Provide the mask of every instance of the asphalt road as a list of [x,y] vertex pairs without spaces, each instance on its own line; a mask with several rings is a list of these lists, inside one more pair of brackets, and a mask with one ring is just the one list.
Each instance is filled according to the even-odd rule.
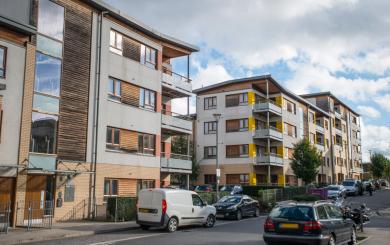
[[170,245],[186,245],[191,244],[195,245],[206,244],[222,244],[226,245],[233,244],[244,244],[249,245],[253,244],[260,245],[265,244],[262,240],[263,225],[265,217],[260,217],[256,218],[247,218],[239,221],[229,220],[218,220],[215,227],[211,228],[195,227],[180,228],[176,233],[168,233],[162,230],[154,229],[148,230],[150,231],[135,230],[81,237],[34,243],[37,244],[42,244],[46,245],[50,244],[61,245],[79,244],[102,245],[114,244],[118,245],[122,244],[143,245],[147,244]]

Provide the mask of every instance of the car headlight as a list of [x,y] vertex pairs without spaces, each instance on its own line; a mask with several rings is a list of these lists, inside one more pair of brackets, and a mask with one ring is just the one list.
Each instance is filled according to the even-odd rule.
[[237,207],[235,204],[234,206],[228,207],[227,210],[230,211],[234,211],[238,208]]

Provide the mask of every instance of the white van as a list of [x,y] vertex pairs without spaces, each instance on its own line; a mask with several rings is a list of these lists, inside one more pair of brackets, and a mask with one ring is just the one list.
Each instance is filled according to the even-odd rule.
[[192,225],[196,224],[205,226],[206,227],[213,227],[215,223],[216,211],[215,207],[209,205],[200,198],[196,192],[184,190],[166,189],[144,189],[139,192],[137,208],[137,222],[141,227],[143,229],[147,229],[151,227],[165,227],[170,232],[176,231],[179,226]]

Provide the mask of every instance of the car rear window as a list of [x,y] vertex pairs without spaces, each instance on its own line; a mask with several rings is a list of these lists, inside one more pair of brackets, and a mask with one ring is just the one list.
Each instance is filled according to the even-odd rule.
[[308,206],[284,206],[282,207],[278,207],[274,208],[270,214],[271,219],[272,218],[278,218],[291,220],[300,221],[306,221],[313,220],[314,218],[313,212],[313,208]]
[[351,181],[344,181],[342,184],[345,186],[353,186],[355,183]]
[[339,189],[339,187],[328,187],[327,189],[329,190],[338,191]]

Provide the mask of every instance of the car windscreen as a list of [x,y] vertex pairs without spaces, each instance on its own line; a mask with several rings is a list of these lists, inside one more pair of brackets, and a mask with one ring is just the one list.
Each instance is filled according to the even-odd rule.
[[293,221],[309,221],[314,219],[313,210],[313,208],[308,206],[280,206],[282,207],[278,207],[274,208],[270,214],[270,217],[273,218],[287,219]]
[[224,191],[225,191],[229,192],[233,190],[233,186],[224,186],[219,190]]
[[344,181],[343,184],[343,186],[354,186],[355,183],[352,181]]
[[326,189],[334,191],[338,191],[339,189],[339,187],[329,187]]
[[209,189],[208,186],[197,186],[195,189],[198,191],[205,191]]
[[220,203],[234,203],[236,204],[240,202],[242,198],[241,197],[233,196],[226,196],[222,198],[217,202]]

